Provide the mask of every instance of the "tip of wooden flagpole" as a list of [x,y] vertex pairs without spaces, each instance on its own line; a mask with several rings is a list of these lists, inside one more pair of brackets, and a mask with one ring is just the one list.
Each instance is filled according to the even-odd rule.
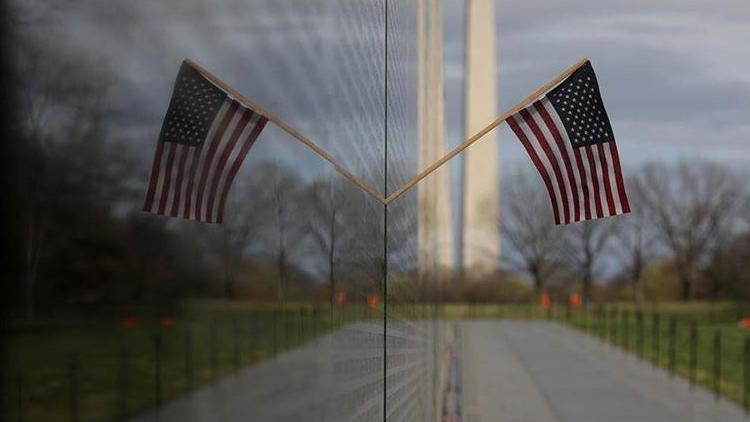
[[201,66],[191,59],[186,57],[182,60],[182,64],[186,64],[191,67],[197,69],[201,68]]

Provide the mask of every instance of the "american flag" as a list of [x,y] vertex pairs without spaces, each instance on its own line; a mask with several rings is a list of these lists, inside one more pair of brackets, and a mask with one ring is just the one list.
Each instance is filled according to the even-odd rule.
[[144,205],[144,211],[169,216],[215,223],[222,223],[225,204],[231,185],[245,157],[267,122],[267,118],[242,105],[225,91],[214,84],[188,63],[183,62],[174,85],[171,101],[162,127],[155,154]]
[[602,102],[596,77],[590,62],[586,62],[557,86],[525,108],[506,120],[525,148],[543,181],[551,200],[555,224],[564,224],[631,212],[624,185],[616,144],[608,116]]

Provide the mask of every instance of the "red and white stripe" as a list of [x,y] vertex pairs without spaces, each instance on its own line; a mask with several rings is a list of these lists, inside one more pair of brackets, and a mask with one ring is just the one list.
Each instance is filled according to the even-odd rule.
[[573,148],[559,116],[545,95],[527,107],[506,120],[525,148],[544,183],[551,200],[555,224],[563,224],[627,213],[630,209],[624,185],[616,144],[614,140],[598,144]]
[[158,142],[143,210],[167,216],[179,217],[213,223],[222,223],[225,202],[231,185],[245,157],[267,122],[266,118],[241,105],[231,98],[227,98],[219,110],[203,143],[199,146],[170,142]]

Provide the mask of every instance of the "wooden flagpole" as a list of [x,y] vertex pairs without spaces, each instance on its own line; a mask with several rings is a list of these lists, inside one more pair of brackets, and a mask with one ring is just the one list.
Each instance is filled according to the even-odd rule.
[[243,105],[250,108],[255,112],[263,116],[294,138],[308,147],[318,155],[333,165],[334,169],[358,187],[380,202],[386,205],[386,200],[380,193],[368,186],[358,178],[344,168],[334,160],[332,156],[298,131],[289,125],[280,118],[269,112],[244,96],[235,89],[197,63],[188,58],[183,61],[192,67]]
[[570,75],[587,62],[589,58],[584,58],[579,61],[542,86],[533,93],[512,107],[491,123],[445,155],[445,156],[429,166],[392,193],[385,200],[386,205],[396,199],[455,156],[467,148],[504,122],[508,118],[527,106],[534,101],[544,93],[552,88]]

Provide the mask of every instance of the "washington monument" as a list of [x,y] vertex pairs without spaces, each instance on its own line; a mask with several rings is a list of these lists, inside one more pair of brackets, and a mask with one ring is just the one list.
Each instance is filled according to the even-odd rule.
[[[498,228],[499,206],[499,173],[497,132],[490,132],[485,138],[464,152],[463,171],[463,185],[461,263],[463,275],[481,276],[493,274],[498,268],[500,249],[500,242]],[[468,138],[497,117],[497,86],[495,30],[495,0],[466,0],[465,80],[465,97],[464,138]]]

